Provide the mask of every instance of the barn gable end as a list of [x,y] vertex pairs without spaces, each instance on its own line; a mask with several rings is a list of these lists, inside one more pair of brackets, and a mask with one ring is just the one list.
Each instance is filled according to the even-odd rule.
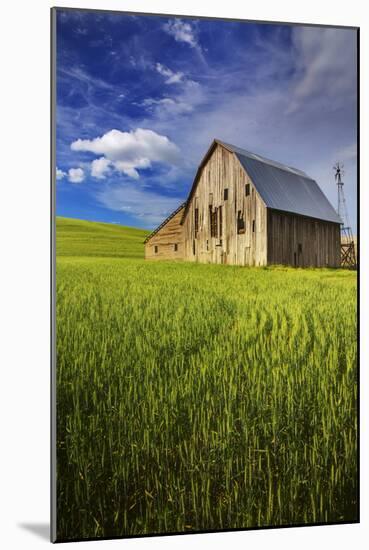
[[267,260],[266,249],[266,208],[252,182],[238,161],[234,154],[221,144],[215,141],[206,155],[197,174],[189,196],[183,216],[182,222],[184,229],[184,247],[186,260],[207,263],[219,263],[235,265],[265,265]]
[[156,229],[145,239],[145,259],[160,260],[166,260],[183,259],[183,228],[180,223],[185,205],[185,202],[176,210]]

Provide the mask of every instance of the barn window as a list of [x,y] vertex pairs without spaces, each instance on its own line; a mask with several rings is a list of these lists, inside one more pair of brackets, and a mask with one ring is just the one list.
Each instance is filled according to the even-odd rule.
[[302,252],[302,243],[298,243],[298,253],[301,254]]
[[222,206],[220,206],[218,210],[219,214],[219,236],[221,239],[223,232],[223,219],[222,210]]
[[250,185],[248,182],[245,186],[245,196],[249,196],[250,194]]
[[195,240],[193,240],[193,255],[195,255],[196,251],[195,245],[196,247]]
[[217,237],[218,226],[217,219],[217,209],[216,207],[213,212],[212,206],[210,206],[209,205],[210,228],[210,236],[213,237]]
[[209,248],[209,242],[210,241],[206,240],[206,249],[208,252]]
[[228,200],[228,188],[225,188],[224,191],[224,201]]
[[178,245],[176,242],[174,245],[174,250],[175,252],[178,251]]
[[199,213],[198,208],[195,208],[194,213],[194,224],[195,238],[197,238],[197,236],[199,225]]
[[255,220],[253,220],[252,223],[252,232],[255,232]]
[[245,233],[245,224],[241,209],[238,211],[237,220],[237,232],[238,234],[242,234]]
[[155,244],[154,249],[155,254],[158,253],[158,246],[156,245]]

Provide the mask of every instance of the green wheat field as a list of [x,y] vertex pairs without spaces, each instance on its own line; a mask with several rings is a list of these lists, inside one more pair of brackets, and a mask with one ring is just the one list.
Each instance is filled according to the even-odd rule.
[[358,519],[357,454],[356,273],[344,270],[240,267],[145,261],[143,241],[148,232],[116,225],[57,218],[57,531],[59,540],[313,523],[354,521]]

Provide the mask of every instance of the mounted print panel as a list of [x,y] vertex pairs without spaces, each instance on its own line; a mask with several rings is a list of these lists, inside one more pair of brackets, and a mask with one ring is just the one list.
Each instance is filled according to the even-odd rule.
[[358,28],[57,8],[52,9],[52,161],[53,312],[52,409],[52,538],[55,542],[355,522],[359,521],[358,483],[357,248],[357,190]]

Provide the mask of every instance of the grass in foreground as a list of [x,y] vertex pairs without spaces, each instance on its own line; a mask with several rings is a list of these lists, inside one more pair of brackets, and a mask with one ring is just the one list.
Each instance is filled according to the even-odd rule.
[[[357,519],[356,450],[356,276],[354,272],[326,270],[265,269],[172,263],[151,263],[138,259],[120,259],[114,242],[114,258],[58,256],[57,267],[58,538],[63,539],[323,522],[351,521]],[[63,234],[60,230],[59,253],[63,251]],[[78,253],[78,244],[69,246]]]

